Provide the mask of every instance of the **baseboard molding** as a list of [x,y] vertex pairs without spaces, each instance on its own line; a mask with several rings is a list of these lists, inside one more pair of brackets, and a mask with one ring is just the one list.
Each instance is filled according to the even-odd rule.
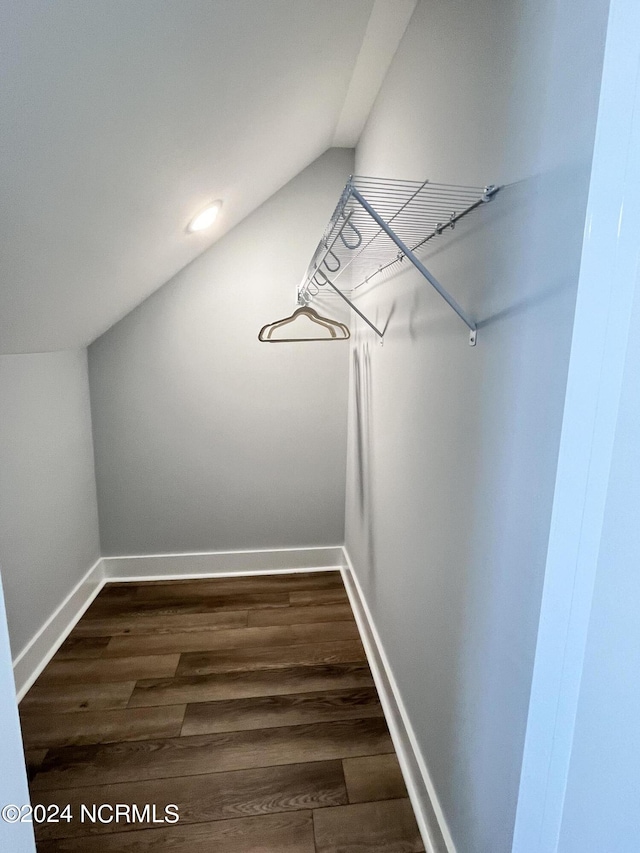
[[340,569],[345,565],[342,546],[302,548],[237,551],[228,551],[107,557],[103,558],[105,577],[110,581],[190,579],[209,577]]
[[457,853],[426,764],[421,752],[387,656],[346,548],[343,549],[345,566],[342,570],[343,579],[360,632],[397,754],[427,853]]
[[214,577],[338,570],[345,566],[342,546],[289,549],[146,555],[114,557],[105,557],[98,560],[74,588],[13,662],[14,678],[19,703],[106,583],[110,581],[180,580]]
[[110,581],[166,580],[311,571],[341,570],[345,585],[362,638],[416,815],[427,853],[456,853],[441,807],[379,635],[346,549],[337,546],[287,549],[123,556],[101,558],[90,569],[13,662],[18,703],[22,699],[105,584]]
[[64,600],[13,663],[18,703],[22,699],[105,584],[110,581],[144,581],[317,571],[340,570],[362,638],[416,815],[427,853],[456,853],[446,822],[376,627],[346,549],[339,547],[314,548],[105,557],[97,561]]
[[16,658],[13,662],[14,677],[18,703],[22,699],[100,591],[104,583],[102,560],[100,558],[88,571]]

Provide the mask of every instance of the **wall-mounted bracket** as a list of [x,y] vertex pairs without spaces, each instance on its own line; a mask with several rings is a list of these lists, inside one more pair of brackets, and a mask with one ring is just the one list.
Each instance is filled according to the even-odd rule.
[[[382,339],[385,333],[378,329],[352,301],[340,290],[336,286],[326,275],[322,270],[318,270],[316,275],[321,275],[324,280],[320,286],[328,285],[343,301],[347,303],[356,314]],[[309,303],[302,294],[302,290],[298,292],[298,303],[305,305]]]
[[336,285],[337,279],[343,276],[350,281],[352,292],[378,275],[395,267],[408,259],[470,329],[469,345],[476,346],[477,330],[475,322],[423,263],[418,254],[426,243],[440,236],[448,229],[453,229],[460,220],[493,198],[499,190],[498,186],[473,187],[391,180],[376,178],[352,177],[347,183],[338,204],[312,259],[298,294],[299,304],[308,304],[326,284],[351,307],[381,339],[384,333],[374,325]]

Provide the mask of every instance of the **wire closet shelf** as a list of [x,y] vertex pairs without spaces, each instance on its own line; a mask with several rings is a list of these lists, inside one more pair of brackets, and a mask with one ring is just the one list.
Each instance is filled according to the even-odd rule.
[[476,324],[419,259],[422,251],[429,242],[438,238],[446,231],[454,228],[459,221],[492,199],[499,190],[497,186],[463,186],[359,176],[352,176],[346,184],[338,204],[317,247],[298,292],[298,303],[305,306],[327,286],[336,293],[382,338],[383,333],[358,309],[346,294],[352,295],[363,285],[385,272],[390,276],[409,260],[439,293],[470,329],[470,344],[476,344]]

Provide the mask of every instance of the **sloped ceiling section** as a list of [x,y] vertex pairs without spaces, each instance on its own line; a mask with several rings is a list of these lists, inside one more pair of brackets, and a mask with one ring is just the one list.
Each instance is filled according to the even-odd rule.
[[[87,345],[300,171],[332,144],[374,6],[394,0],[113,0],[107,2],[20,0],[0,1],[0,353],[57,350]],[[205,234],[186,234],[186,224],[199,209],[214,198],[225,201],[216,227]],[[357,129],[341,133],[340,144],[356,144]]]

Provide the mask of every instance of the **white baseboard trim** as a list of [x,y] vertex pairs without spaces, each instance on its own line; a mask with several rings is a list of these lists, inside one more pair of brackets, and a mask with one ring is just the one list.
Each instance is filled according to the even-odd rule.
[[348,553],[344,547],[344,566],[342,573],[345,585],[365,648],[368,660],[406,783],[408,791],[427,853],[457,853],[430,775],[419,746],[381,640]]
[[18,702],[20,702],[106,583],[111,581],[126,582],[200,578],[336,570],[344,568],[344,554],[341,546],[285,549],[145,555],[101,558],[97,561],[58,607],[32,639],[13,661],[14,677]]
[[376,627],[346,549],[338,546],[313,548],[104,557],[96,562],[13,662],[17,699],[19,703],[107,582],[145,581],[320,571],[340,570],[363,641],[372,672],[402,769],[427,853],[456,853],[446,822]]
[[26,646],[13,661],[14,678],[16,686],[17,701],[20,702],[97,595],[104,584],[102,560],[100,558],[82,578]]
[[342,546],[325,547],[293,548],[238,551],[222,551],[107,557],[103,557],[105,576],[108,581],[117,581],[191,579],[211,577],[340,569],[345,566]]

